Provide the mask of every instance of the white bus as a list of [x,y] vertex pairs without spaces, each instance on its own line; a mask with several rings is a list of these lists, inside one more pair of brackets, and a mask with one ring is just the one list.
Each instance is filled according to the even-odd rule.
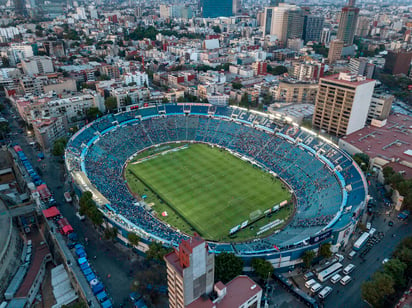
[[353,249],[356,251],[361,249],[366,243],[370,235],[368,232],[364,232],[358,239],[354,244]]
[[342,268],[343,267],[341,263],[337,262],[339,263],[336,263],[319,273],[317,276],[320,282],[326,281],[327,280],[335,274],[339,272]]

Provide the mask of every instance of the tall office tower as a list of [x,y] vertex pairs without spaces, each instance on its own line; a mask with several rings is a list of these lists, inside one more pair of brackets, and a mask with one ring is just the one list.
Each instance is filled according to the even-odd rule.
[[329,64],[332,64],[341,58],[342,51],[344,44],[345,43],[341,40],[333,40],[330,44],[328,55],[328,58]]
[[338,30],[337,39],[342,40],[345,46],[353,45],[353,41],[358,19],[359,13],[359,8],[354,7],[355,3],[355,0],[350,0],[348,6],[343,7],[341,12]]
[[400,50],[398,51],[388,51],[388,53],[385,60],[384,71],[387,73],[395,75],[399,74],[403,74],[407,75],[411,66],[412,56],[412,52],[408,52]]
[[14,10],[16,15],[21,15],[21,16],[26,14],[26,8],[25,10],[26,5],[25,0],[14,0]]
[[229,17],[233,15],[233,0],[202,0],[201,3],[202,16],[205,18],[228,17]]
[[233,15],[235,15],[241,13],[242,9],[241,4],[241,0],[233,0],[233,5],[232,7],[233,11]]
[[368,79],[348,73],[342,73],[331,76],[320,78],[318,92],[316,98],[315,109],[312,121],[313,125],[318,128],[327,131],[328,133],[339,137],[347,135],[363,128],[366,122],[374,88],[375,80]]
[[359,37],[365,37],[369,34],[370,22],[370,18],[366,16],[360,16],[358,19],[355,35]]
[[169,300],[169,304],[170,308],[185,307],[203,295],[212,292],[214,283],[214,255],[209,253],[207,243],[201,237],[196,236],[190,239],[182,241],[179,245],[179,250],[168,254],[165,257],[167,269]]
[[303,30],[303,14],[301,9],[295,5],[292,5],[280,3],[279,6],[271,7],[266,7],[265,12],[263,26],[263,31],[264,35],[273,35],[277,37],[277,39],[285,44],[289,38],[301,38]]
[[314,41],[318,42],[320,41],[324,23],[324,17],[322,16],[305,15],[304,17],[303,30],[303,35],[302,37],[305,42],[305,43],[309,41]]

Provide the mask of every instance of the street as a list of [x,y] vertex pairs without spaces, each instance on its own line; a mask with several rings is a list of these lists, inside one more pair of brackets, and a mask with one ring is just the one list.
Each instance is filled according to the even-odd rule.
[[[45,154],[45,159],[38,162],[37,153],[32,146],[28,144],[26,135],[21,134],[17,134],[12,136],[12,143],[20,145],[33,166],[41,170],[41,177],[46,183],[53,194],[59,209],[63,216],[66,217],[76,232],[88,255],[89,261],[99,277],[106,287],[108,292],[112,299],[115,307],[131,305],[128,301],[128,296],[131,291],[131,287],[135,273],[144,268],[150,266],[150,263],[143,257],[131,252],[131,250],[120,244],[104,240],[88,220],[80,221],[76,216],[76,210],[74,206],[65,202],[64,196],[64,192],[69,190],[69,185],[65,176],[64,165],[55,157],[49,154]],[[11,132],[16,132],[19,127],[16,120],[9,117]],[[166,296],[161,296],[159,307],[167,307],[167,300]],[[85,238],[89,239],[86,246]]]

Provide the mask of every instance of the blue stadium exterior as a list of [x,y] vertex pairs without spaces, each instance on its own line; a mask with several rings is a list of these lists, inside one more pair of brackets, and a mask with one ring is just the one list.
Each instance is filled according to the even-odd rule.
[[329,141],[283,118],[235,107],[217,107],[212,105],[183,103],[154,106],[105,116],[89,124],[76,133],[69,141],[65,155],[66,166],[78,194],[88,190],[93,192],[94,199],[110,223],[118,227],[125,242],[129,231],[137,232],[145,243],[158,240],[167,246],[177,246],[180,240],[189,237],[156,218],[130,194],[123,176],[124,165],[137,153],[153,146],[170,142],[200,142],[219,146],[247,159],[283,180],[293,192],[296,212],[291,222],[285,227],[267,237],[240,243],[223,243],[209,242],[210,249],[216,253],[225,251],[234,253],[244,259],[247,265],[254,256],[264,258],[272,262],[275,268],[290,268],[301,262],[300,257],[304,251],[317,248],[322,242],[331,242],[334,249],[346,246],[365,207],[367,195],[367,184],[362,172],[350,156]]

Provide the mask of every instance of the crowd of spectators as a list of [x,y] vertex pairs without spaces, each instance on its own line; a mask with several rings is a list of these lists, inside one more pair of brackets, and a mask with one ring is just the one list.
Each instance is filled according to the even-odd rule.
[[[123,176],[124,163],[134,154],[151,146],[167,142],[184,141],[194,141],[215,144],[246,156],[257,162],[265,169],[273,172],[286,183],[285,188],[292,191],[296,199],[296,212],[292,221],[286,228],[326,227],[342,207],[342,186],[336,175],[336,167],[340,170],[347,184],[351,185],[348,202],[361,202],[365,194],[361,177],[354,167],[350,158],[330,144],[312,136],[295,126],[286,124],[279,125],[261,116],[251,117],[249,113],[237,109],[232,115],[229,107],[219,107],[197,106],[167,105],[161,108],[152,107],[102,118],[77,134],[69,143],[66,153],[66,162],[72,169],[85,171],[92,184],[110,201],[110,208],[147,232],[165,240],[177,243],[186,236],[160,221],[142,206],[138,206],[135,199],[129,192]],[[249,244],[248,247],[265,248],[272,249],[277,234],[273,234],[264,241],[253,242],[255,246]],[[331,162],[332,167],[327,165],[319,159],[318,155],[325,157]],[[310,147],[316,154],[306,149],[303,145]],[[225,251],[229,249],[227,245],[220,248]],[[97,139],[93,144],[86,146],[93,139]],[[215,249],[219,251],[219,244],[214,244]],[[211,109],[218,117],[211,116]],[[86,155],[81,154],[87,146]],[[236,249],[236,244],[228,246]]]

